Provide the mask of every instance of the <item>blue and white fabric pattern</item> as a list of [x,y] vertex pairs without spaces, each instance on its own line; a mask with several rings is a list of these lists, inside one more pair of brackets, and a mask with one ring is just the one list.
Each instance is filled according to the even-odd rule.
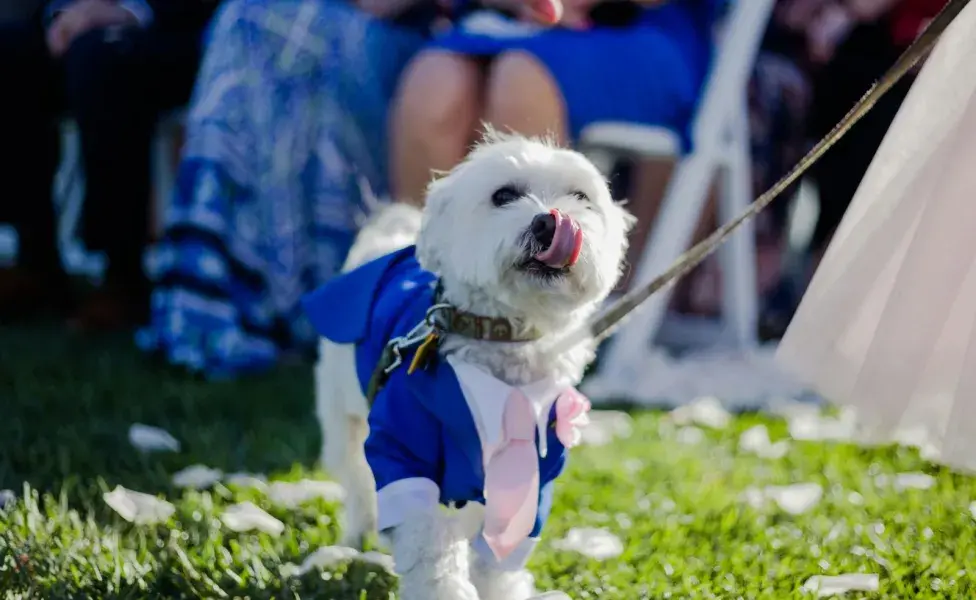
[[408,28],[378,20],[339,0],[232,0],[215,17],[187,123],[187,137],[173,198],[168,204],[162,240],[155,253],[151,273],[155,281],[149,326],[137,333],[139,347],[214,378],[264,370],[277,362],[285,351],[313,351],[316,336],[299,307],[301,296],[338,272],[361,221],[374,208],[372,199],[386,195],[386,128],[388,104],[402,68],[423,43],[426,33],[422,27]]

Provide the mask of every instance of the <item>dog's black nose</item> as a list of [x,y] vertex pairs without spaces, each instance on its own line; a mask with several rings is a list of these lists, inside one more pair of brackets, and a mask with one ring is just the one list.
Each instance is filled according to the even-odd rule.
[[556,226],[556,217],[551,213],[544,213],[535,216],[531,224],[531,232],[535,240],[544,248],[548,248],[552,243]]

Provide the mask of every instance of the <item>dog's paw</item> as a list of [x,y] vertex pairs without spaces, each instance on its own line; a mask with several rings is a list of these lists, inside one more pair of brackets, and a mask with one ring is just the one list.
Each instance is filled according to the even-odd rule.
[[343,532],[340,539],[340,544],[349,547],[364,551],[369,550],[369,545],[375,538],[375,527],[371,527],[367,524],[358,510],[347,508],[343,521]]
[[471,583],[461,578],[453,576],[449,576],[423,581],[412,581],[401,576],[398,599],[403,600],[480,600],[477,590]]
[[399,600],[481,600],[477,590],[470,580],[469,565],[469,543],[459,535],[459,528],[455,520],[437,510],[413,514],[401,524],[391,529],[389,533],[393,543],[393,554],[396,570],[400,577]]
[[339,545],[355,549],[364,552],[370,550],[373,546],[372,544],[373,536],[369,534],[349,531],[343,534],[340,539]]
[[535,596],[536,592],[532,575],[527,570],[508,571],[492,568],[478,556],[473,562],[471,573],[471,579],[479,592],[481,600],[529,600]]

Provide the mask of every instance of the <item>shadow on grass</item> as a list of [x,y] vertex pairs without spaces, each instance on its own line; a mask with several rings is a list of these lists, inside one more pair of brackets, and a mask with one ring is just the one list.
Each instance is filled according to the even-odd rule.
[[[191,464],[201,463],[227,471],[269,472],[289,470],[297,463],[311,468],[317,456],[320,440],[314,415],[311,370],[310,366],[288,366],[263,376],[233,381],[209,382],[157,363],[136,350],[128,334],[94,340],[50,328],[5,328],[0,334],[0,485],[18,492],[24,483],[56,495],[66,490],[70,501],[91,502],[91,481],[103,480],[110,488],[118,484],[149,493],[171,492],[171,473]],[[181,442],[181,452],[142,454],[128,441],[128,430],[135,422],[164,428]]]
[[[158,363],[136,350],[128,334],[97,339],[79,337],[53,327],[0,329],[0,489],[11,488],[20,499],[0,523],[0,597],[77,598],[316,597],[356,600],[388,597],[396,583],[382,568],[359,562],[346,562],[322,572],[315,569],[300,577],[289,576],[287,564],[298,564],[319,546],[334,544],[338,536],[337,505],[318,499],[291,509],[272,505],[261,491],[218,486],[201,492],[176,489],[171,482],[172,473],[197,462],[227,472],[272,474],[287,479],[310,476],[321,443],[315,417],[310,365],[282,367],[267,375],[232,381],[209,382]],[[117,486],[166,497],[175,504],[176,514],[159,525],[133,525],[124,521],[102,501],[102,493]],[[252,501],[286,524],[282,535],[230,532],[219,520],[229,503]],[[181,444],[180,452],[141,453],[131,445],[127,433],[134,422],[157,426],[169,431]]]

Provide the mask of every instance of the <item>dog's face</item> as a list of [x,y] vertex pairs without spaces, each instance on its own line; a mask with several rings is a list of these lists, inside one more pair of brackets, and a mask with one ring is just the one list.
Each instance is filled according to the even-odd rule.
[[502,136],[490,132],[460,165],[445,176],[433,182],[428,189],[423,225],[417,244],[419,258],[424,268],[439,274],[449,295],[463,295],[475,305],[480,296],[531,320],[552,321],[553,315],[576,311],[606,298],[618,279],[632,217],[612,199],[605,180],[591,162],[577,152],[516,136]]

